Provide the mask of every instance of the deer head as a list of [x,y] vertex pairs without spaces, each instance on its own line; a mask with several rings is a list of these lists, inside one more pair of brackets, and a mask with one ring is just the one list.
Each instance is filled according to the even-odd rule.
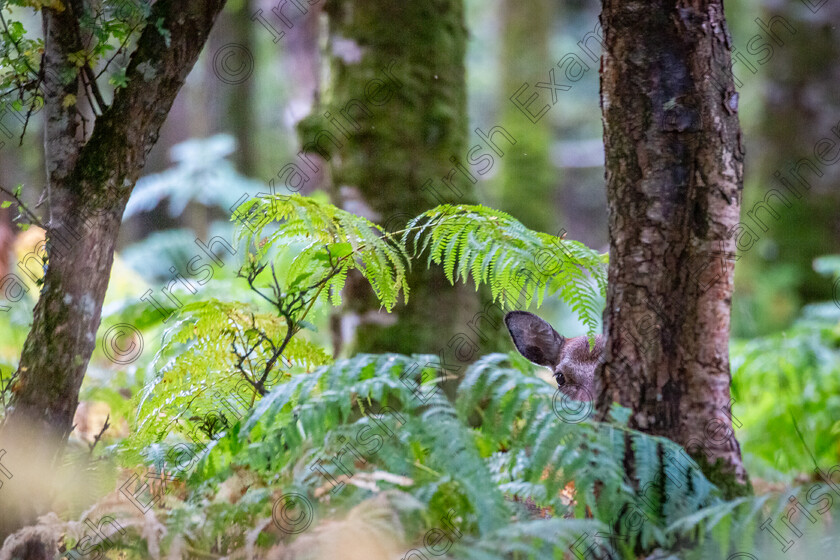
[[548,323],[532,313],[521,311],[511,311],[505,317],[505,322],[517,350],[527,359],[535,364],[551,368],[560,390],[571,398],[581,401],[590,401],[595,399],[595,372],[604,348],[603,335],[597,335],[594,349],[590,351],[589,343],[586,336],[566,338],[561,335]]

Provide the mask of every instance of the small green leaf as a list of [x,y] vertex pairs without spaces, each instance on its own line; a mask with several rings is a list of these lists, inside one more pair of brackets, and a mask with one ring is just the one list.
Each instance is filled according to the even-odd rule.
[[3,201],[1,205],[0,203],[0,209],[3,209],[8,208],[11,206],[12,202],[10,201]]
[[108,79],[109,83],[117,89],[119,89],[127,86],[128,84],[126,76],[126,68],[121,68],[113,73]]
[[169,30],[163,27],[164,18],[158,18],[155,24],[155,26],[158,31],[164,38],[165,43],[168,48],[171,42],[171,34]]
[[67,58],[69,62],[73,63],[76,67],[80,68],[85,65],[87,58],[87,53],[83,50],[78,50],[80,51],[68,53]]
[[332,257],[340,259],[349,255],[352,253],[352,245],[348,242],[341,243],[334,243],[327,246],[329,253]]
[[25,32],[23,25],[19,22],[15,21],[11,21],[8,25],[9,34],[11,39],[16,42],[20,40],[24,36]]
[[308,278],[312,276],[312,272],[304,272],[296,277],[295,279],[290,282],[290,287],[294,288],[302,285],[304,281]]

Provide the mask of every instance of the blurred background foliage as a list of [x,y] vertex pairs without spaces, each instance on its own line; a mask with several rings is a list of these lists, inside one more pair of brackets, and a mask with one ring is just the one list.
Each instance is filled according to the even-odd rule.
[[[775,171],[784,174],[802,157],[813,158],[815,144],[840,126],[839,8],[828,2],[814,16],[801,1],[747,0],[726,4],[734,47],[744,55],[733,68],[740,82],[740,113],[747,158],[742,221],[755,229],[757,242],[738,253],[732,327],[733,408],[748,471],[769,482],[791,482],[796,476],[813,477],[813,463],[830,466],[840,462],[840,263],[832,254],[840,253],[840,167],[821,166],[822,176],[807,175],[813,187],[787,206],[777,201],[759,214],[766,229],[749,220],[748,211],[779,183]],[[127,209],[100,333],[116,323],[131,323],[141,330],[148,348],[132,365],[120,366],[107,359],[98,345],[81,395],[97,415],[95,402],[105,403],[113,425],[106,442],[128,434],[132,398],[156,375],[151,366],[165,324],[164,315],[141,298],[150,291],[170,309],[178,306],[160,293],[200,250],[195,240],[228,239],[235,253],[220,251],[221,264],[213,267],[212,280],[192,294],[182,289],[173,293],[181,303],[210,298],[225,300],[253,297],[235,271],[245,250],[234,243],[230,214],[236,203],[270,190],[270,181],[301,150],[296,125],[311,112],[325,69],[318,32],[322,25],[319,5],[297,18],[280,41],[250,17],[258,8],[270,14],[269,0],[230,0],[173,107]],[[466,20],[469,31],[466,60],[469,131],[501,124],[522,140],[474,188],[479,202],[511,213],[529,227],[554,234],[564,228],[568,237],[602,252],[608,249],[598,66],[587,58],[579,42],[597,27],[598,2],[538,0],[527,5],[507,0],[466,0]],[[5,187],[24,184],[23,198],[34,207],[43,181],[41,115],[34,115],[19,146],[23,123],[7,112],[0,127],[0,180]],[[550,104],[549,91],[534,88],[565,54],[576,54],[588,67],[537,124],[528,123],[509,100],[524,82],[530,84],[521,100],[536,92]],[[38,292],[33,280],[24,296],[0,316],[0,370],[4,380],[14,371]],[[8,210],[0,212],[0,277],[17,270],[17,263],[39,240],[38,230],[19,234]],[[213,54],[229,43],[244,45],[253,56],[253,71],[246,81],[234,85],[219,79]],[[567,336],[583,335],[585,328],[564,305],[552,301],[539,312]],[[753,36],[764,33],[756,17],[765,22],[777,16],[785,19],[773,27],[781,40],[756,56],[746,47]],[[78,426],[73,440],[83,448],[103,422],[91,420]],[[321,343],[330,347],[328,315],[320,312],[315,320]],[[327,189],[329,179],[320,172],[301,194]],[[28,29],[38,29],[39,22],[21,15]]]

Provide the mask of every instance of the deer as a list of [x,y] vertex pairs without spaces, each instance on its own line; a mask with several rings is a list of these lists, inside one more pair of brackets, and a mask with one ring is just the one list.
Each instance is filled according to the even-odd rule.
[[534,314],[523,311],[512,311],[507,313],[504,320],[514,344],[519,353],[532,363],[552,369],[554,377],[560,391],[572,399],[579,401],[594,401],[596,392],[595,370],[603,354],[605,342],[603,335],[596,335],[594,348],[590,350],[589,342],[586,336],[567,338],[561,335],[547,322]]
[[[594,348],[590,349],[589,341],[586,336],[567,338],[561,335],[546,321],[530,312],[520,311],[511,311],[506,314],[504,321],[514,344],[519,353],[532,363],[552,369],[559,391],[574,400],[587,402],[595,400],[596,386],[595,370],[603,355],[605,342],[603,335],[596,335]],[[531,517],[551,517],[553,513],[550,508],[542,508],[536,505],[531,498],[522,499],[514,495],[510,501],[523,502]],[[562,492],[570,500],[574,499],[574,482],[570,482]],[[587,507],[587,514],[591,515]]]

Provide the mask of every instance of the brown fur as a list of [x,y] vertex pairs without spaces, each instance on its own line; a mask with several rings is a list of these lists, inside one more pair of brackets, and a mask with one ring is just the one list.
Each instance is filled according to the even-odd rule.
[[521,354],[529,360],[539,365],[552,368],[560,390],[571,398],[581,401],[592,401],[595,397],[595,370],[604,349],[604,335],[596,335],[594,348],[590,350],[588,338],[584,336],[567,339],[555,331],[547,322],[535,315],[524,311],[514,311],[506,314],[505,321],[514,343]]

